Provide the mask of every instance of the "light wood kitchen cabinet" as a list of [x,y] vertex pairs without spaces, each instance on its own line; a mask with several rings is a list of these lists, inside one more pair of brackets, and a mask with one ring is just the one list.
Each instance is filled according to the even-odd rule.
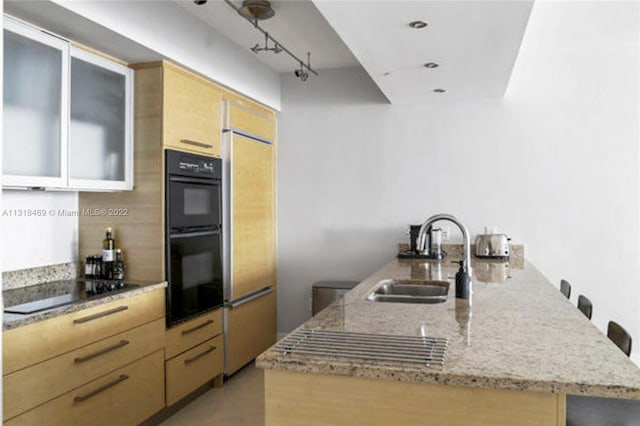
[[184,70],[163,62],[163,146],[177,150],[188,151],[210,156],[220,157],[221,153],[222,93],[216,86]]
[[130,190],[133,185],[132,175],[133,125],[133,71],[126,66],[75,46],[38,28],[5,17],[4,39],[5,43],[3,67],[5,79],[3,103],[3,172],[2,183],[4,188],[37,188],[63,190],[91,190],[95,191]]
[[200,316],[196,318],[180,324],[167,330],[166,339],[166,358],[169,359],[205,341],[222,333],[222,311],[219,309]]
[[172,405],[198,388],[215,379],[214,384],[221,384],[224,365],[224,347],[222,321],[222,309],[217,309],[168,329],[166,333],[166,349],[165,353],[166,363],[166,390],[167,406]]
[[165,316],[164,290],[156,290],[146,294],[118,300],[32,324],[3,332],[3,371],[4,375],[56,356],[66,352]]
[[114,407],[119,407],[117,424],[136,424],[160,410],[164,407],[164,349],[165,343],[164,288],[151,291],[9,330],[3,332],[3,418],[7,424],[108,424],[109,414]]
[[68,426],[87,426],[137,425],[164,407],[164,394],[163,351],[159,350],[137,360],[76,389],[70,391],[50,401],[5,422],[6,426],[31,426],[35,425]]
[[223,338],[221,334],[204,342],[166,362],[166,392],[167,406],[172,405],[195,390],[199,387],[204,385],[217,376],[222,375],[223,371],[224,355]]
[[251,302],[229,309],[227,316],[227,362],[226,369],[228,373],[237,371],[256,357],[276,342],[277,328],[277,307],[276,292],[274,291]]
[[275,142],[276,138],[276,126],[275,113],[271,110],[239,96],[230,94],[224,96],[227,112],[226,117],[225,128],[232,129],[259,139],[271,142]]

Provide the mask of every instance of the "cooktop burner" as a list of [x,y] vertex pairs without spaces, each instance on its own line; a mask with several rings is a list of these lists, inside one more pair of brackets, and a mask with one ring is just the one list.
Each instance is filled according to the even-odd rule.
[[36,300],[4,308],[5,313],[21,314],[26,315],[44,311],[72,304],[78,301],[94,299],[136,287],[136,285],[121,283],[116,281],[104,280],[64,280],[66,281],[49,283],[51,288],[64,289],[55,291],[56,295],[46,294],[37,294],[41,297]]

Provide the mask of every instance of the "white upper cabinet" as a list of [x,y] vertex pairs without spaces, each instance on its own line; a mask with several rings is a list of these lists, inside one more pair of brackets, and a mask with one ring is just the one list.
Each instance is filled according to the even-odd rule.
[[104,191],[133,189],[133,161],[133,73],[131,69],[80,49],[70,47],[68,42],[31,27],[5,19],[4,27],[3,172],[2,187],[24,188],[37,187],[51,189]]
[[83,189],[131,189],[132,161],[132,98],[132,70],[82,50],[71,47],[71,54],[69,152],[69,183],[72,188]]
[[67,161],[68,85],[69,51],[68,43],[31,28],[5,20],[4,41],[3,124],[3,185],[41,187],[63,187],[67,185]]

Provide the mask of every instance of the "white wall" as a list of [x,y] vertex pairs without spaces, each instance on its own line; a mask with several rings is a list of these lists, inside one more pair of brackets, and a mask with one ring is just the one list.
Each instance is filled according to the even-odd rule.
[[285,75],[283,79],[283,105],[279,130],[279,331],[289,331],[309,317],[310,285],[320,279],[362,279],[393,258],[398,242],[406,239],[403,233],[408,223],[420,223],[431,214],[448,211],[459,217],[475,235],[486,225],[495,225],[526,246],[526,255],[556,286],[562,277],[573,283],[573,302],[581,292],[594,302],[594,323],[603,331],[609,318],[620,322],[640,342],[639,157],[639,110],[638,3],[536,2],[505,99],[448,103],[445,94],[439,104],[416,106],[389,106],[363,70],[357,68],[326,71],[304,83]]
[[[64,216],[60,211],[68,211],[77,212],[78,206],[78,194],[69,192],[39,192],[4,190],[2,194],[2,219],[0,224],[2,231],[1,245],[0,249],[2,253],[2,271],[9,271],[76,261],[77,257],[78,217]],[[27,215],[29,210],[44,210],[45,216],[36,217]],[[102,241],[96,241],[96,248],[100,249]],[[22,216],[17,216],[21,212]]]
[[50,0],[54,3],[95,22],[137,43],[155,51],[172,60],[191,68],[235,90],[276,109],[280,109],[280,75],[262,63],[247,49],[242,49],[172,1],[111,1],[107,0],[87,1]]
[[[2,172],[2,146],[3,136],[2,115],[3,107],[0,103],[0,175]],[[2,387],[3,387],[2,379],[0,376],[0,423],[3,419],[3,399],[1,395],[3,395]],[[3,313],[4,311],[3,298],[0,298],[0,321],[3,321]],[[0,40],[0,58],[4,58],[3,51],[3,40]],[[3,200],[3,195],[1,190],[0,193],[0,211],[4,208]],[[0,67],[0,81],[3,81],[3,67]],[[0,98],[3,98],[3,85],[0,85]],[[3,2],[0,2],[0,13],[3,13],[4,7]],[[0,259],[2,259],[3,249],[0,243]],[[2,223],[0,221],[0,236],[2,235],[3,227]],[[0,290],[2,287],[2,274],[0,274]],[[3,22],[0,22],[0,30],[3,30]],[[0,352],[2,352],[2,342],[0,338]],[[0,369],[2,366],[2,362],[0,359]]]

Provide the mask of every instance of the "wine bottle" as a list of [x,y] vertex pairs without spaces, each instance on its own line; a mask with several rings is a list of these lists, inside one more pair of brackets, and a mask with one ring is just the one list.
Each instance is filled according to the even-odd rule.
[[114,262],[114,256],[115,242],[113,238],[113,232],[111,227],[107,227],[105,231],[106,236],[103,241],[102,260],[104,262]]
[[106,236],[103,241],[102,260],[102,272],[103,278],[108,280],[113,279],[113,266],[115,258],[115,242],[113,238],[113,231],[111,227],[107,227],[105,231]]

